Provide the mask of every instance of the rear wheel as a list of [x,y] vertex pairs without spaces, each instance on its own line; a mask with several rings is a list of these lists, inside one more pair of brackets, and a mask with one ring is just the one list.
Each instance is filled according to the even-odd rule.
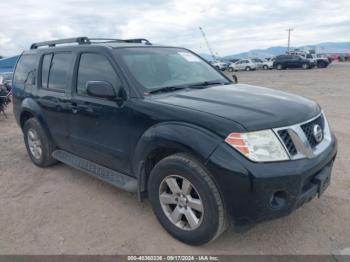
[[235,71],[234,70],[232,67],[228,67],[228,71],[231,72]]
[[46,134],[38,120],[34,118],[31,118],[24,123],[23,129],[24,139],[27,151],[33,163],[41,167],[48,167],[58,162],[54,159],[53,159],[51,155],[54,150],[54,146]]
[[156,216],[164,228],[174,237],[187,244],[194,245],[201,245],[213,240],[219,236],[226,229],[226,216],[222,199],[217,187],[209,174],[199,162],[189,155],[185,154],[175,154],[160,161],[154,168],[151,173],[148,183],[149,198]]
[[283,68],[282,64],[277,64],[276,67],[277,70],[282,70]]
[[325,68],[326,67],[326,63],[322,61],[321,61],[317,63],[317,67],[320,68]]
[[245,69],[245,71],[251,71],[251,69],[248,65]]
[[266,65],[264,65],[263,68],[264,70],[268,70],[268,66]]

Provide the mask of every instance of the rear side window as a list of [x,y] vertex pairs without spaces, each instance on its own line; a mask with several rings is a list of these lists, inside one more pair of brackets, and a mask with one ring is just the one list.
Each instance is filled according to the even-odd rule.
[[70,53],[57,53],[53,54],[44,55],[42,63],[42,87],[50,90],[61,91],[65,91],[68,78],[69,74],[69,70],[71,62],[72,57]]
[[53,54],[46,54],[48,55],[44,55],[42,65],[42,76],[41,74],[42,80],[42,87],[44,88],[48,88],[48,78],[51,65],[51,61],[52,61]]
[[37,59],[36,55],[22,55],[19,60],[17,64],[14,76],[14,84],[27,86],[25,85],[31,85],[31,86],[36,84],[36,77]]
[[111,83],[115,88],[120,85],[120,81],[117,75],[107,58],[102,55],[93,53],[83,53],[80,58],[78,73],[77,82],[77,94],[85,95],[87,94],[86,85],[88,81],[103,81]]

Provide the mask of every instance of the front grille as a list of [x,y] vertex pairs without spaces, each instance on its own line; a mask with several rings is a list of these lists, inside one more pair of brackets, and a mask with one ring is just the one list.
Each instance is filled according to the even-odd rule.
[[284,143],[286,148],[291,156],[295,155],[297,154],[297,150],[287,130],[286,129],[284,130],[279,130],[278,133],[280,137]]
[[312,121],[307,123],[303,125],[301,125],[301,127],[310,144],[311,147],[313,148],[319,144],[321,142],[317,142],[313,134],[313,129],[316,124],[317,124],[321,127],[322,131],[324,131],[325,121],[323,115],[320,115],[320,116]]

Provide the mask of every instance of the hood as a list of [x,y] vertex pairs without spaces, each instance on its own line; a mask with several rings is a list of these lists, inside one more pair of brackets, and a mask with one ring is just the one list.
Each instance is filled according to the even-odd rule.
[[249,131],[287,126],[305,121],[317,115],[321,110],[317,103],[303,97],[271,89],[243,84],[235,84],[231,85],[224,85],[216,86],[204,89],[194,89],[169,94],[165,96],[155,96],[154,99],[158,102],[204,112],[234,121],[242,125]]

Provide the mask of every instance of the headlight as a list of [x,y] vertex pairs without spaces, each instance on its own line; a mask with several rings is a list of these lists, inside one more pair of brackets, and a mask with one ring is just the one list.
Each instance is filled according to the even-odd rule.
[[281,143],[272,130],[265,130],[261,131],[242,133],[233,133],[229,134],[225,141],[230,145],[252,161],[261,162],[275,161],[279,161],[288,160],[289,158],[284,148]]

